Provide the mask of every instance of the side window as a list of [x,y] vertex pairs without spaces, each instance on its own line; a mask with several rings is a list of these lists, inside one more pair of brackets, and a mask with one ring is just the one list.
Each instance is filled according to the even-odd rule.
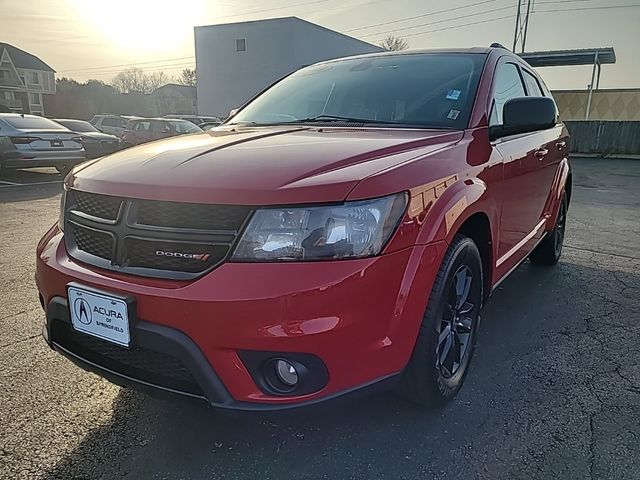
[[523,84],[517,66],[512,63],[505,63],[500,66],[498,70],[494,81],[495,85],[493,97],[493,103],[490,116],[490,126],[502,125],[503,119],[503,109],[504,105],[508,100],[526,96]]
[[544,95],[538,81],[533,74],[524,69],[522,70],[526,86],[527,86],[528,96],[537,97],[544,97]]
[[103,126],[111,127],[115,127],[119,126],[118,119],[113,117],[105,117],[107,118],[103,118],[102,123]]
[[166,133],[171,131],[171,127],[170,127],[169,123],[162,121],[154,121],[152,130],[155,132],[162,133]]
[[134,125],[133,130],[138,131],[149,131],[150,129],[150,121],[139,121]]

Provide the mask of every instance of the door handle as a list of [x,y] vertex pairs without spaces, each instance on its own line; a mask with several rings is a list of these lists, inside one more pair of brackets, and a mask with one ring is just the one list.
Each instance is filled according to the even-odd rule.
[[559,141],[561,142],[557,142],[555,145],[558,149],[562,149],[566,147],[566,142],[564,141]]
[[544,148],[539,148],[541,149],[536,150],[534,154],[537,158],[541,159],[545,157],[549,152],[548,150]]

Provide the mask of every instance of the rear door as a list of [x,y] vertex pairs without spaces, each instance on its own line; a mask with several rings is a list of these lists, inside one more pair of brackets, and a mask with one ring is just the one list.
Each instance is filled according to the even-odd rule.
[[139,120],[134,123],[133,129],[133,135],[136,143],[144,143],[149,141],[153,139],[153,134],[151,128],[151,120]]
[[[539,169],[536,183],[539,188],[535,191],[537,205],[540,210],[540,221],[549,215],[551,206],[550,197],[552,186],[558,173],[561,161],[568,156],[569,149],[568,144],[569,140],[567,129],[558,121],[554,128],[537,132],[533,135],[540,144],[537,155]],[[542,80],[531,70],[527,67],[521,67],[522,73],[528,96],[542,97],[547,96],[552,98]]]
[[171,124],[166,121],[156,120],[152,121],[152,133],[153,139],[160,139],[168,137],[173,135],[172,130]]

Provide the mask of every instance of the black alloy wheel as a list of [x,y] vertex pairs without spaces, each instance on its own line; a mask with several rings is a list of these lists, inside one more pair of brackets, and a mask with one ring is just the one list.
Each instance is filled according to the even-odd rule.
[[462,235],[456,235],[446,253],[440,267],[431,292],[411,359],[404,373],[401,385],[401,393],[410,400],[425,406],[441,405],[452,399],[462,387],[473,353],[483,299],[483,278],[482,261],[478,248],[472,239]]

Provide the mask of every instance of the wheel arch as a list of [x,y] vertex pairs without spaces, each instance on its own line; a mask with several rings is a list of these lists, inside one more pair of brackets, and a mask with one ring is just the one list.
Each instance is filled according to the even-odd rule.
[[497,227],[499,220],[499,212],[496,201],[487,192],[487,184],[479,178],[467,178],[457,182],[445,191],[442,196],[436,200],[425,220],[424,225],[419,237],[419,243],[429,243],[444,240],[449,245],[458,233],[462,234],[470,238],[476,243],[481,255],[483,270],[483,296],[485,300],[489,295],[493,281],[495,253],[495,240],[498,236]]
[[494,257],[492,248],[493,244],[490,220],[485,212],[478,211],[467,217],[461,225],[456,234],[461,234],[473,240],[479,251],[482,263],[483,271],[483,301],[487,300],[491,292],[493,267]]

